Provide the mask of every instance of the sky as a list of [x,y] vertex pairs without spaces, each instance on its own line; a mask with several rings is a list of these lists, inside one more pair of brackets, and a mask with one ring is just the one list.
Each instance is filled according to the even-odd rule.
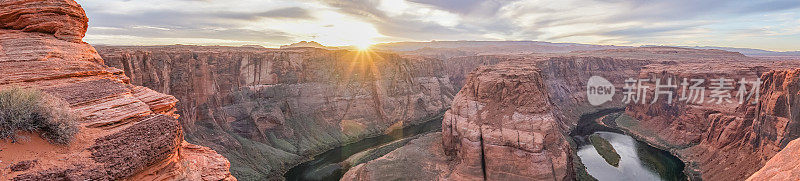
[[519,40],[637,46],[643,45],[692,46],[715,46],[763,49],[777,51],[800,51],[800,0],[743,0],[739,1],[709,0],[562,0],[555,1],[533,0],[270,0],[76,0],[85,10],[90,20],[87,34],[83,41],[93,44],[122,45],[158,45],[181,44],[214,45],[258,45],[274,47],[300,41],[316,41],[327,46],[363,45],[399,41],[486,40],[502,41]]

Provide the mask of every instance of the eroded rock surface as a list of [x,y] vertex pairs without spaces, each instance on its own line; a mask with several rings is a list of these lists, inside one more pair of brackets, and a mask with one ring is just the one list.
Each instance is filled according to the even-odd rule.
[[736,180],[745,179],[760,168],[791,140],[798,138],[797,119],[792,115],[797,114],[797,110],[792,110],[792,97],[796,94],[797,70],[792,70],[790,66],[775,64],[761,67],[757,62],[744,66],[723,66],[717,67],[702,65],[709,70],[692,72],[669,70],[674,77],[691,77],[715,78],[722,77],[738,80],[744,78],[752,81],[759,77],[763,82],[759,90],[760,96],[749,98],[746,102],[753,102],[759,98],[758,104],[739,104],[737,99],[730,103],[718,104],[714,103],[690,104],[679,102],[668,104],[662,102],[648,105],[629,105],[626,112],[639,120],[634,123],[620,124],[624,128],[658,146],[672,151],[693,166],[691,172],[695,172],[698,176],[708,180]]
[[35,0],[5,0],[0,3],[0,27],[7,29],[21,30],[25,32],[39,32],[51,34],[59,39],[72,42],[81,42],[87,30],[88,24],[88,20],[84,11],[79,4],[72,0],[53,0],[49,1]]
[[452,107],[445,115],[442,130],[445,153],[455,154],[455,167],[450,178],[457,180],[571,180],[575,178],[572,171],[571,149],[565,135],[564,125],[553,114],[553,109],[548,97],[548,92],[540,70],[533,65],[523,66],[501,64],[479,68],[469,76],[466,84],[456,97]]
[[[180,101],[176,107],[189,142],[211,147],[231,161],[232,171],[238,178],[248,180],[261,180],[269,178],[279,178],[290,168],[316,155],[334,147],[413,124],[418,124],[440,114],[448,108],[456,90],[444,70],[445,66],[442,60],[377,52],[361,52],[307,48],[272,49],[245,47],[175,46],[139,47],[101,47],[97,48],[108,66],[122,68],[133,84],[150,88],[159,92],[173,95]],[[164,101],[147,101],[159,106]]]
[[800,179],[800,158],[797,156],[800,155],[800,139],[797,139],[791,142],[778,153],[774,156],[758,171],[752,175],[746,180],[751,181],[757,181],[772,180],[776,181],[783,180],[796,180]]
[[[177,100],[172,96],[156,92],[143,87],[131,85],[122,70],[106,66],[93,47],[82,41],[87,25],[87,19],[80,5],[71,0],[10,0],[0,2],[0,72],[0,88],[19,87],[38,89],[64,100],[75,114],[80,117],[79,126],[80,130],[73,142],[67,145],[53,145],[32,134],[27,135],[28,140],[12,143],[4,140],[0,145],[1,180],[112,180],[132,178],[139,178],[143,175],[157,175],[160,180],[180,180],[184,178],[200,178],[206,180],[235,180],[228,171],[228,161],[212,151],[197,151],[205,148],[183,142],[182,127],[178,124],[174,110]],[[156,173],[150,172],[157,167],[162,171]],[[204,175],[204,177],[190,177],[186,175]],[[204,172],[207,170],[218,170],[215,172]],[[191,169],[184,166],[191,164]]]
[[[618,119],[612,125],[654,146],[671,152],[687,163],[688,176],[711,180],[741,180],[749,177],[782,149],[790,154],[794,149],[786,145],[798,136],[794,97],[797,93],[798,70],[792,69],[800,64],[796,61],[762,61],[733,52],[663,47],[639,48],[576,52],[561,54],[523,55],[515,56],[503,55],[498,65],[482,67],[476,70],[456,98],[443,123],[443,143],[446,153],[458,153],[448,163],[453,166],[446,176],[450,178],[482,180],[484,174],[489,181],[500,177],[492,177],[493,169],[507,171],[519,176],[532,172],[523,172],[522,165],[491,167],[491,158],[515,158],[526,147],[517,147],[521,142],[507,142],[505,138],[524,138],[513,134],[506,134],[502,125],[493,135],[491,124],[515,126],[513,111],[533,111],[537,119],[521,119],[526,120],[540,120],[534,125],[541,126],[547,120],[558,124],[551,135],[568,134],[577,124],[578,116],[606,108],[625,108],[628,119]],[[626,78],[673,78],[675,84],[683,78],[700,78],[707,79],[726,78],[736,80],[743,78],[752,81],[759,76],[763,82],[760,88],[759,104],[740,105],[736,99],[729,103],[717,104],[705,102],[700,104],[687,104],[676,100],[672,103],[665,103],[667,99],[651,104],[624,104],[612,101],[601,106],[590,106],[586,100],[586,81],[592,74],[607,78],[619,88]],[[780,156],[763,170],[760,178],[765,178],[763,173],[782,174],[774,178],[792,178],[791,165],[777,166],[793,161]],[[524,87],[538,87],[543,84],[544,103],[530,104],[539,106],[528,107],[520,106],[543,98],[535,96],[523,96],[513,88]],[[485,145],[491,141],[506,141],[499,144],[515,151],[489,157]],[[521,83],[525,76],[514,74],[508,72],[528,72],[542,75],[541,80]],[[555,139],[544,139],[555,151],[562,144]],[[613,100],[622,100],[619,89]],[[540,173],[552,174],[557,172],[541,169]],[[348,177],[348,179],[363,180],[370,177]],[[537,176],[529,176],[523,178],[536,180]],[[378,161],[370,166],[380,168]],[[555,162],[544,162],[539,165],[547,165]],[[494,99],[506,101],[485,101]],[[556,155],[550,158],[563,158]],[[506,164],[514,162],[508,159]],[[527,159],[523,163],[532,163]],[[381,169],[369,169],[377,172]]]

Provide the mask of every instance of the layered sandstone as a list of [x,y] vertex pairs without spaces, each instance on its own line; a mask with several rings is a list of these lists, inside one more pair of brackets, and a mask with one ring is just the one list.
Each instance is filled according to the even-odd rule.
[[[710,88],[705,93],[705,102],[688,104],[677,99],[682,90],[671,89],[678,94],[671,104],[663,98],[653,104],[649,102],[653,97],[654,82],[644,83],[650,87],[647,103],[619,104],[626,108],[626,114],[633,118],[633,121],[620,119],[613,125],[626,132],[659,148],[670,151],[689,164],[687,172],[690,177],[699,177],[710,180],[737,180],[744,179],[757,170],[788,141],[798,137],[786,129],[794,124],[782,112],[793,112],[785,108],[792,104],[782,100],[792,92],[790,84],[785,81],[796,78],[783,78],[788,74],[784,71],[769,72],[772,70],[784,70],[798,66],[798,61],[766,61],[758,60],[733,52],[714,50],[696,50],[680,48],[654,47],[648,48],[578,52],[572,53],[582,56],[608,56],[616,59],[621,58],[646,59],[647,63],[632,71],[613,71],[619,76],[636,79],[672,79],[674,84],[679,84],[683,78],[699,78],[707,81],[703,86]],[[739,85],[735,82],[743,78],[750,82],[760,77],[763,82],[760,88],[760,103],[739,105],[737,97],[731,98],[732,102],[719,104],[711,102],[710,89],[712,79],[725,78],[734,80],[730,94],[736,96]],[[583,85],[565,87],[576,87],[580,91],[568,91],[585,95]],[[625,80],[609,78],[612,82],[619,83]],[[616,85],[619,94],[623,85]],[[575,80],[583,84],[587,79]],[[779,109],[778,113],[772,111],[775,107]],[[621,100],[620,95],[613,100]],[[559,97],[557,93],[550,96]]]
[[232,164],[231,170],[237,178],[249,180],[260,180],[279,177],[290,168],[316,155],[334,147],[409,125],[421,123],[429,118],[440,114],[448,108],[456,90],[444,70],[445,66],[443,60],[378,52],[362,52],[308,48],[271,49],[243,47],[182,46],[128,47],[101,47],[97,49],[107,65],[122,68],[133,84],[147,87],[159,92],[173,95],[178,99],[177,112],[182,115],[179,119],[190,142],[208,146],[224,155]]
[[790,141],[800,137],[800,121],[798,115],[799,111],[794,106],[800,103],[795,99],[800,88],[798,81],[800,77],[800,69],[780,71],[772,71],[765,73],[760,77],[763,83],[760,89],[760,97],[753,97],[747,101],[753,102],[758,98],[758,104],[745,104],[738,106],[733,113],[711,113],[705,118],[710,124],[707,131],[703,133],[701,142],[695,149],[703,149],[707,152],[716,153],[717,157],[706,154],[696,154],[702,164],[700,168],[703,173],[703,177],[709,179],[726,179],[730,178],[741,179],[746,178],[761,167],[774,155],[785,147]]
[[456,180],[574,180],[571,156],[572,150],[565,135],[564,124],[553,113],[553,108],[548,97],[548,91],[540,70],[534,66],[525,66],[520,63],[501,64],[492,66],[480,67],[470,75],[466,84],[456,97],[451,108],[445,115],[442,125],[442,132],[445,153],[455,154],[453,173],[449,177]]
[[[714,78],[723,77],[738,80],[742,78],[752,81],[759,76],[763,82],[759,89],[760,96],[751,98],[746,102],[753,102],[758,98],[758,104],[739,104],[735,98],[732,103],[718,104],[714,103],[690,104],[679,102],[668,104],[662,102],[648,105],[629,105],[626,112],[638,120],[637,125],[623,125],[624,128],[658,146],[670,150],[692,165],[691,172],[704,179],[715,180],[745,179],[760,168],[790,141],[798,137],[796,110],[791,110],[794,104],[792,96],[796,93],[797,70],[786,70],[789,66],[779,64],[765,65],[754,62],[738,68],[735,61],[723,66],[716,67],[708,65],[702,65],[708,71],[670,71],[672,77],[704,77]],[[780,70],[762,73],[766,69]],[[735,95],[735,89],[731,94]]]
[[467,76],[479,66],[489,65],[493,65],[503,61],[506,61],[514,59],[518,59],[518,57],[512,56],[505,56],[488,55],[484,56],[472,56],[458,57],[450,58],[446,59],[447,65],[444,69],[446,73],[449,77],[454,86],[459,90],[466,84],[466,80]]
[[[475,78],[469,80],[453,102],[453,106],[443,121],[443,137],[446,153],[458,153],[448,163],[453,167],[445,171],[447,178],[464,178],[481,179],[484,174],[490,181],[493,170],[505,170],[518,176],[531,172],[523,172],[517,169],[537,167],[507,166],[516,164],[513,159],[504,160],[504,164],[493,167],[490,163],[492,158],[516,158],[514,153],[526,153],[518,151],[488,157],[484,144],[489,140],[509,137],[502,130],[497,134],[492,134],[484,128],[485,124],[502,124],[515,118],[509,112],[521,109],[532,111],[544,109],[557,120],[561,132],[546,135],[568,134],[578,123],[578,116],[607,108],[626,108],[626,120],[618,119],[610,125],[652,145],[671,152],[688,163],[687,172],[690,177],[699,177],[710,180],[739,180],[747,178],[783,148],[790,154],[794,149],[786,146],[789,141],[798,138],[793,98],[796,93],[797,70],[785,70],[800,65],[797,61],[761,61],[733,52],[662,47],[643,48],[519,56],[504,56],[506,60],[514,62],[479,68],[473,76],[497,74],[514,75],[507,72],[526,72],[518,70],[531,69],[541,75],[543,83],[517,83],[522,76],[496,76],[501,78]],[[760,76],[763,83],[760,87],[760,104],[739,105],[735,96],[732,103],[720,104],[709,103],[688,104],[677,101],[667,105],[664,100],[651,104],[623,104],[620,88],[612,101],[601,106],[591,106],[586,102],[585,83],[592,74],[607,78],[619,89],[626,78],[672,78],[676,81],[686,78],[725,78],[737,80],[744,78],[751,81]],[[507,87],[544,87],[545,103],[533,108],[520,108],[514,105],[493,108],[475,98],[482,89],[487,90],[482,94],[491,97],[505,97],[505,102],[520,103],[540,99],[536,96],[519,96],[519,92]],[[778,166],[778,163],[788,163],[793,160],[779,157],[763,172],[783,174],[779,178],[793,178],[785,176],[793,174],[790,165]],[[364,168],[360,168],[347,175],[358,175],[349,179],[362,180],[371,177],[362,177]],[[380,168],[380,162],[372,162],[365,165]],[[516,148],[514,143],[503,142],[503,146]],[[472,95],[470,101],[464,101],[464,95]],[[368,169],[382,174],[383,169]],[[505,110],[506,114],[488,114]],[[558,148],[560,142],[548,142]],[[554,173],[545,169],[539,173]],[[568,174],[574,174],[579,170],[571,170]]]
[[[81,7],[73,0],[46,1],[35,0],[11,0],[0,2],[0,84],[0,88],[19,87],[39,89],[65,101],[76,115],[80,116],[79,126],[80,130],[73,142],[67,145],[52,145],[35,135],[27,134],[28,139],[14,143],[4,141],[0,146],[1,180],[116,180],[130,178],[142,178],[148,174],[162,180],[179,180],[189,178],[199,178],[203,180],[235,180],[228,171],[228,161],[208,148],[184,143],[182,128],[178,123],[174,111],[177,99],[169,95],[158,93],[143,87],[131,85],[122,70],[106,66],[93,47],[81,41],[86,29],[87,19]],[[192,177],[192,175],[203,175],[203,177]]]
[[84,11],[79,4],[72,0],[54,0],[50,1],[34,0],[4,0],[0,5],[0,28],[9,29],[21,30],[25,32],[39,32],[53,35],[57,38],[66,41],[79,43],[87,31],[88,21]]
[[800,179],[800,158],[797,156],[800,155],[800,139],[795,139],[797,140],[792,141],[784,148],[770,159],[761,169],[752,175],[746,180],[750,181],[771,180],[796,180]]

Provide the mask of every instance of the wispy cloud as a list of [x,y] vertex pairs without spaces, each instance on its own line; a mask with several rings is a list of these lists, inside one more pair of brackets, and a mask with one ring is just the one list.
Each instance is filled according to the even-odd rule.
[[[346,45],[350,42],[362,42],[453,40],[538,40],[564,42],[642,45],[652,44],[729,46],[778,50],[799,50],[800,45],[792,42],[800,42],[800,14],[796,13],[800,6],[800,1],[791,0],[744,1],[722,0],[695,1],[691,0],[655,1],[649,0],[568,0],[556,1],[534,0],[306,0],[300,1],[278,0],[155,0],[78,0],[84,7],[90,17],[90,43],[125,43],[125,41],[105,39],[117,36],[150,39],[185,41],[193,39],[214,40],[189,42],[224,42],[255,43],[271,46],[302,40],[313,40],[330,45]],[[745,35],[734,39],[725,36]],[[136,41],[129,44],[139,44],[146,41]]]

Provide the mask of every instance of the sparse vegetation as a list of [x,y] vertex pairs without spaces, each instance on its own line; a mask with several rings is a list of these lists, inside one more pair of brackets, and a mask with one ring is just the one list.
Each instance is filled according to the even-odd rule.
[[68,144],[74,137],[78,130],[76,121],[78,117],[71,113],[66,103],[60,99],[35,89],[24,89],[14,87],[0,90],[0,139],[11,139],[13,142],[17,140],[16,134],[19,132],[26,132],[37,133],[44,139],[54,144]]
[[609,142],[603,138],[596,134],[592,134],[589,138],[592,144],[595,148],[598,153],[604,158],[606,162],[615,167],[619,167],[620,156]]

